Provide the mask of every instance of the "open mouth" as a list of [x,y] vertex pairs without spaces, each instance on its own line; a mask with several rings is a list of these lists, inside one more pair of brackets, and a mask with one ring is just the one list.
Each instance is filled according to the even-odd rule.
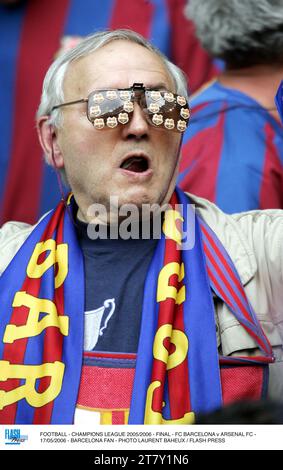
[[123,161],[120,167],[122,169],[135,173],[141,173],[146,172],[149,168],[148,160],[145,157],[141,156],[130,156]]

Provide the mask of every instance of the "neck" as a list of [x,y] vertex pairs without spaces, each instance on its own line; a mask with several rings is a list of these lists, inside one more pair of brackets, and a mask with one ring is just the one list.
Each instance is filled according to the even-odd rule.
[[255,100],[263,107],[269,110],[269,112],[274,118],[280,122],[279,116],[275,106],[274,99],[276,93],[279,85],[283,77],[283,66],[256,65],[258,66],[249,67],[241,69],[229,70],[224,71],[218,78],[218,80],[223,86],[241,91]]

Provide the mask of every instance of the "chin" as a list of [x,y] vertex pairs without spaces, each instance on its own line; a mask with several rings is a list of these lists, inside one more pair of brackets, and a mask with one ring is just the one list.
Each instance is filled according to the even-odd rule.
[[159,204],[160,202],[160,193],[156,194],[151,191],[142,191],[144,192],[139,192],[127,195],[123,195],[123,197],[121,197],[121,202],[120,206],[126,204],[132,204],[138,207],[139,208],[143,206],[141,205],[146,205]]

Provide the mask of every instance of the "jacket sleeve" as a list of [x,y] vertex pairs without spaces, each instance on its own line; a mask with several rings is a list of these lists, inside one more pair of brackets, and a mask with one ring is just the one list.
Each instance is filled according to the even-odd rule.
[[[257,297],[257,303],[260,310],[263,310],[263,301],[268,303],[267,309],[275,324],[283,324],[283,210],[267,210],[265,211],[253,211],[246,213],[234,215],[233,217],[237,222],[247,239],[255,258],[257,267],[253,284],[255,291],[251,293],[252,298]],[[283,326],[282,328],[282,338],[283,336]]]
[[8,265],[14,256],[30,233],[32,228],[29,224],[22,223],[18,222],[6,222],[0,229],[0,276]]

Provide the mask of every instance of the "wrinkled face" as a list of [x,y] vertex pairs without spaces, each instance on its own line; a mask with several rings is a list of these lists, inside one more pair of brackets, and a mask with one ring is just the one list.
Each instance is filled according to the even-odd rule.
[[[151,204],[156,203],[161,205],[169,200],[174,189],[177,172],[178,151],[182,134],[168,130],[156,128],[148,123],[138,103],[134,103],[133,116],[129,123],[106,129],[95,129],[86,116],[86,102],[62,108],[63,116],[63,127],[57,130],[57,143],[63,158],[67,177],[84,218],[88,207],[95,202],[109,207],[110,196],[119,197],[119,206],[130,203],[139,206],[144,203]],[[142,83],[147,87],[175,92],[174,83],[158,56],[139,45],[126,41],[116,40],[90,55],[71,64],[66,74],[64,85],[65,102],[87,97],[89,93],[97,89],[127,88],[136,83]]]

